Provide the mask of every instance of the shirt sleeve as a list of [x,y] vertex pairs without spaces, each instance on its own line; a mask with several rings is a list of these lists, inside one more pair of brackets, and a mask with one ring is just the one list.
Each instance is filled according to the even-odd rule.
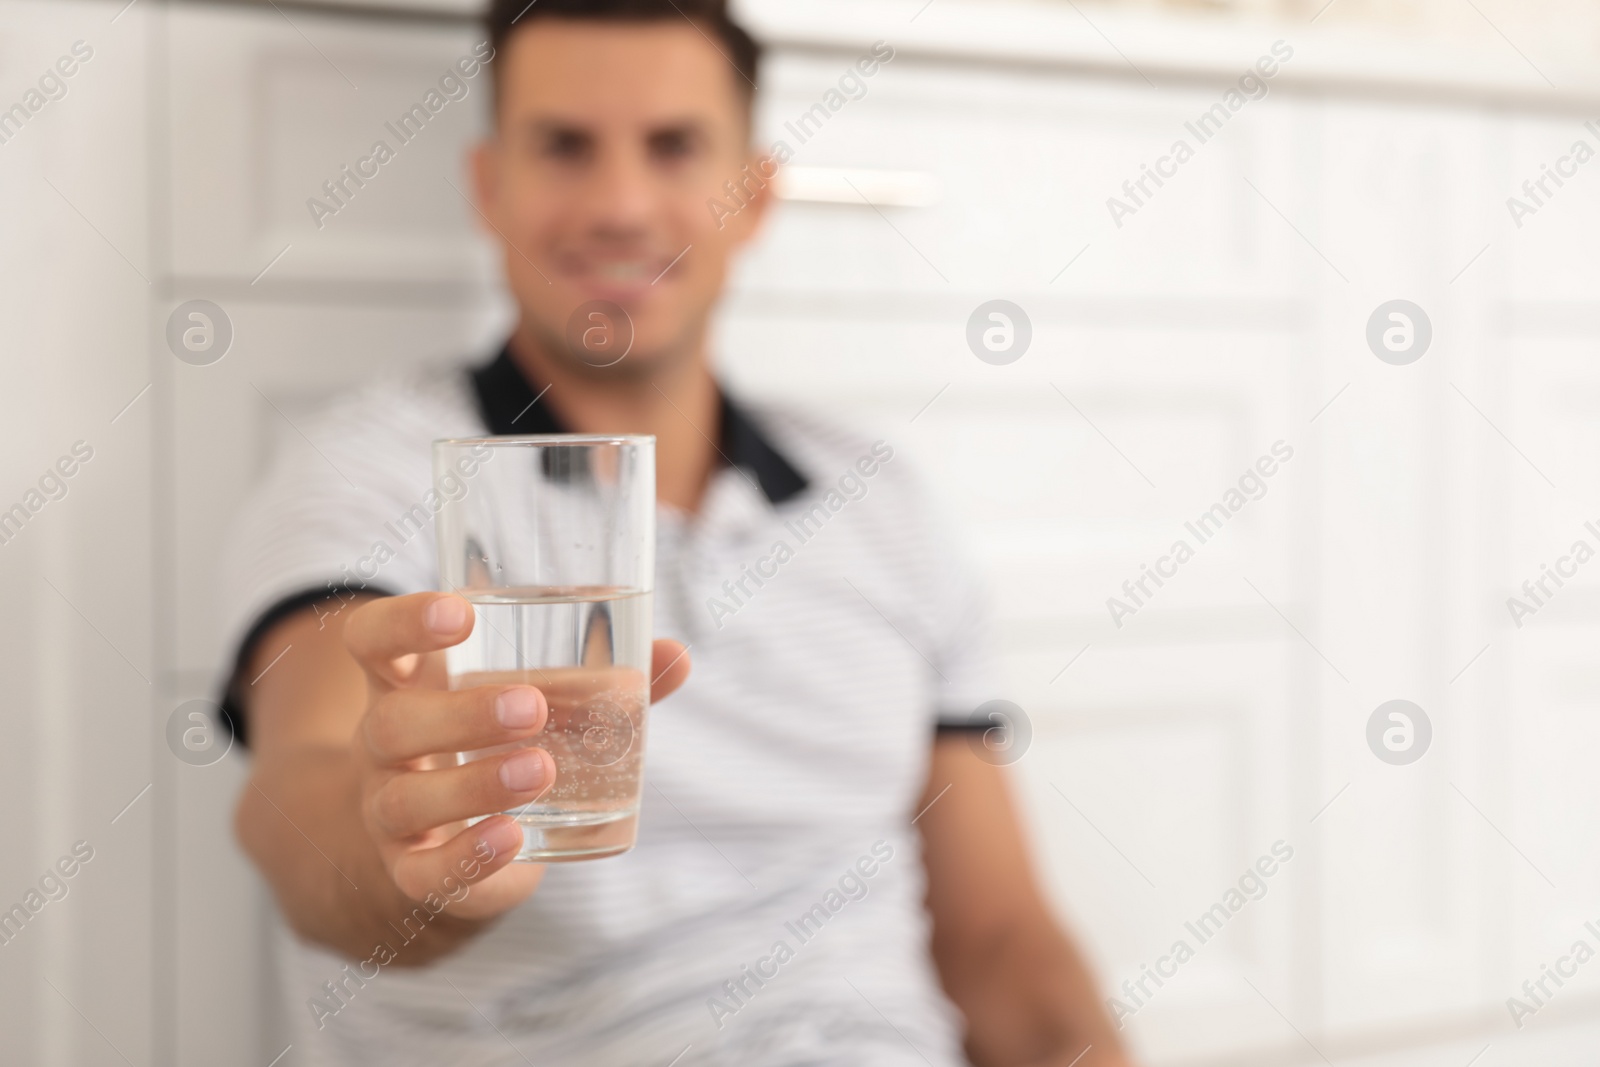
[[928,623],[932,644],[934,725],[939,731],[987,729],[993,724],[984,706],[1002,696],[992,634],[992,596],[987,578],[957,525],[920,476],[913,475],[919,487],[918,523],[927,533],[929,547],[925,556],[927,572],[919,577],[918,585],[929,596]]
[[243,744],[248,738],[240,697],[257,680],[241,677],[257,642],[272,625],[294,611],[313,606],[323,616],[336,614],[360,594],[392,595],[433,589],[437,580],[433,518],[437,500],[431,489],[431,437],[406,434],[362,414],[359,403],[344,402],[293,425],[282,425],[265,478],[251,493],[233,522],[224,550],[218,584],[224,648],[231,653],[223,678],[223,720]]
[[940,730],[986,729],[992,724],[983,707],[999,696],[997,673],[991,642],[991,611],[988,591],[976,566],[963,555],[952,560],[945,582],[950,594],[934,661],[942,678],[934,711],[936,727]]

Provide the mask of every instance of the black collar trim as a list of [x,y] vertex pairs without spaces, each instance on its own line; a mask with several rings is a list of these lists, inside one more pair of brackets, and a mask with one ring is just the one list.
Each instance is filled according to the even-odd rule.
[[[513,360],[508,345],[492,361],[471,371],[471,380],[484,423],[493,435],[557,434],[569,432],[534,391]],[[802,493],[810,484],[804,475],[778,450],[745,409],[735,403],[719,385],[721,410],[718,449],[727,461],[753,475],[770,504],[777,506]]]
[[498,436],[566,433],[570,431],[560,424],[548,407],[541,403],[512,359],[507,345],[493,361],[472,370],[471,377],[481,415],[491,434]]

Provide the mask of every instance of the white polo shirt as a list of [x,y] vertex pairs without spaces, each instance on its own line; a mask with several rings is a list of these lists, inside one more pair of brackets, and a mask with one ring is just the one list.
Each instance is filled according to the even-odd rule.
[[[696,514],[659,508],[654,632],[689,644],[694,668],[686,686],[650,711],[638,846],[620,857],[550,866],[536,894],[460,950],[426,968],[402,969],[406,929],[354,962],[284,936],[283,988],[298,1064],[773,1065],[777,1064],[962,1064],[960,1017],[941,991],[931,959],[916,811],[937,726],[969,726],[979,705],[997,696],[983,647],[981,589],[894,443],[851,434],[796,412],[724,401],[719,449],[725,459]],[[430,447],[435,438],[562,430],[505,353],[478,370],[431,372],[361,390],[297,425],[314,449],[292,436],[233,527],[222,583],[225,632],[241,659],[268,622],[310,602],[332,612],[346,588],[407,593],[437,588]]]

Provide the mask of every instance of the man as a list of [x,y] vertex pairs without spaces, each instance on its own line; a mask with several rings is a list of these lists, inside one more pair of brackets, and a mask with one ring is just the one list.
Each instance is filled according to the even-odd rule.
[[[766,213],[771,187],[747,180],[731,214],[724,185],[762,163],[749,146],[758,48],[711,0],[508,0],[488,15],[497,95],[494,134],[473,156],[479,210],[498,239],[521,319],[502,354],[471,374],[428,374],[367,389],[302,427],[316,452],[280,460],[241,520],[226,575],[230,627],[240,649],[229,700],[254,759],[236,830],[298,936],[286,972],[299,1063],[466,1064],[955,1064],[1108,1067],[1126,1062],[1080,958],[1041,900],[1001,773],[970,744],[973,709],[994,695],[981,646],[977,589],[890,442],[859,438],[801,414],[734,403],[713,378],[706,331],[730,262]],[[660,529],[656,608],[657,641],[654,671],[652,710],[639,845],[620,858],[545,866],[512,862],[522,831],[504,812],[549,790],[556,766],[537,746],[459,766],[437,756],[537,737],[548,709],[535,688],[444,689],[442,650],[466,638],[474,618],[465,600],[438,592],[429,509],[429,441],[443,437],[566,431],[656,435]]]

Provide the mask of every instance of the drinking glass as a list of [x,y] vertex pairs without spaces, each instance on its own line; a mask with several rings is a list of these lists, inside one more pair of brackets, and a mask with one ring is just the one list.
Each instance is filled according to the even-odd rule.
[[636,840],[650,681],[655,531],[655,440],[652,436],[541,435],[442,440],[433,445],[437,537],[442,588],[466,597],[475,611],[472,635],[446,652],[450,689],[526,683],[543,691],[550,709],[546,727],[527,741],[457,754],[461,763],[526,747],[543,747],[557,766],[554,786],[536,801],[508,812],[525,830],[518,861],[543,862],[597,858],[628,851]]

